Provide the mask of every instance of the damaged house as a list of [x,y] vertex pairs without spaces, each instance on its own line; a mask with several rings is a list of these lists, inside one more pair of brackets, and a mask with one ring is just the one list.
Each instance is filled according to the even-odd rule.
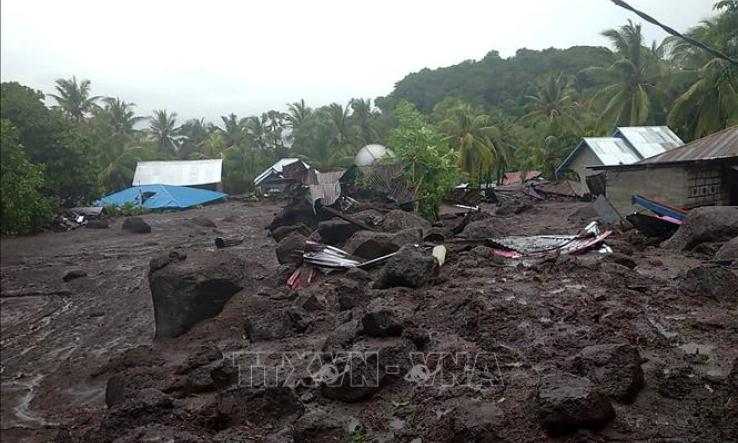
[[183,186],[214,191],[222,191],[222,159],[207,159],[203,160],[150,161],[138,161],[135,171],[132,186],[158,185],[177,186]]
[[591,137],[583,138],[556,170],[557,177],[568,170],[574,171],[578,177],[579,185],[576,191],[579,196],[591,193],[587,183],[587,177],[595,175],[600,172],[590,168],[598,166],[605,166],[628,165],[658,155],[685,144],[672,130],[665,126],[655,126],[653,127],[621,127],[616,129],[611,137]]
[[623,215],[635,211],[631,201],[633,195],[640,195],[674,207],[689,209],[701,206],[716,205],[738,205],[738,125],[663,153],[628,164],[595,166],[590,168],[590,174],[606,173],[605,195],[613,206]]

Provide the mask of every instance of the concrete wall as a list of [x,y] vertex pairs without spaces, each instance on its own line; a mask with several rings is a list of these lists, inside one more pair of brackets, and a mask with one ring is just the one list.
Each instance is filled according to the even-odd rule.
[[590,192],[586,183],[586,177],[590,175],[596,175],[602,171],[596,171],[586,168],[593,166],[599,166],[603,165],[599,159],[588,147],[584,147],[571,162],[568,169],[575,171],[579,177],[579,188],[577,191],[579,195],[584,195]]
[[606,196],[615,208],[624,216],[633,212],[638,208],[631,205],[631,195],[638,194],[668,205],[687,209],[699,206],[712,205],[724,205],[729,204],[729,192],[723,178],[720,165],[715,165],[709,167],[693,168],[682,166],[665,167],[646,169],[622,170],[607,170],[607,181]]

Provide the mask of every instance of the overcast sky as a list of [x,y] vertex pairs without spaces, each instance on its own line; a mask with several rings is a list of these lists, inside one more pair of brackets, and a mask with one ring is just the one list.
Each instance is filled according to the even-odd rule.
[[[212,121],[230,112],[243,116],[284,108],[284,104],[302,98],[314,106],[346,101],[352,97],[372,98],[390,93],[394,84],[410,72],[454,64],[467,59],[479,59],[494,48],[507,58],[519,48],[539,49],[577,45],[607,45],[598,32],[638,18],[607,0],[487,0],[483,1],[377,0],[372,1],[332,0],[205,1],[1,0],[1,81],[15,81],[52,93],[55,78],[74,76],[91,79],[94,95],[115,96],[137,103],[139,114],[148,114],[154,109],[177,111],[181,118],[204,117]],[[712,0],[631,0],[630,4],[683,31],[711,15]],[[663,38],[665,34],[650,24],[643,24],[647,41]]]

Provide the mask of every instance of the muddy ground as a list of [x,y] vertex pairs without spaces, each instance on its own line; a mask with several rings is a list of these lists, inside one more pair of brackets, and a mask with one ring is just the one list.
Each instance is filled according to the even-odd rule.
[[[273,442],[374,441],[397,442],[606,442],[738,442],[738,398],[733,367],[738,356],[738,299],[734,294],[709,296],[684,288],[684,274],[711,258],[707,254],[674,252],[646,244],[632,232],[617,233],[607,242],[615,252],[629,256],[615,260],[595,251],[548,261],[498,259],[483,248],[451,248],[439,275],[423,288],[372,289],[359,275],[358,286],[347,285],[341,273],[322,276],[306,290],[324,296],[326,305],[312,311],[308,329],[281,339],[253,342],[243,333],[246,318],[284,310],[295,303],[274,255],[274,242],[264,230],[281,207],[231,202],[185,212],[144,216],[153,229],[149,235],[122,232],[120,218],[108,229],[89,229],[2,240],[2,317],[2,442],[82,441]],[[333,399],[321,387],[307,384],[291,389],[285,400],[259,397],[240,403],[242,415],[224,406],[230,398],[216,391],[193,392],[180,387],[175,372],[188,355],[206,342],[217,346],[237,363],[246,355],[305,355],[327,349],[326,338],[347,348],[374,350],[390,345],[404,350],[406,338],[368,338],[360,333],[338,338],[342,326],[358,320],[376,302],[395,310],[407,329],[422,330],[430,336],[422,355],[459,355],[455,360],[428,360],[426,368],[439,371],[436,381],[423,383],[400,377],[356,403]],[[231,298],[222,313],[174,339],[153,339],[155,325],[147,276],[150,259],[173,250],[213,250],[214,237],[246,236],[245,244],[227,250],[246,261],[244,289]],[[577,366],[577,357],[588,345],[629,344],[639,352],[645,385],[631,402],[612,400],[615,417],[602,428],[552,435],[544,430],[535,410],[536,385],[549,373],[564,371],[585,375],[592,368]],[[522,214],[486,219],[512,234],[575,233],[595,217],[587,202],[541,201]],[[105,407],[107,379],[139,366],[165,375],[155,395],[166,396],[115,409]],[[339,310],[338,299],[343,290],[359,292],[355,308]],[[191,218],[204,215],[216,223],[216,228],[193,225]],[[75,268],[88,274],[64,284],[61,277]]]

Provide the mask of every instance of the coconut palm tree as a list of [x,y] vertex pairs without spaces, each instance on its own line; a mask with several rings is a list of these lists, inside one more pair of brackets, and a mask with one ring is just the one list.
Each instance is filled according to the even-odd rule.
[[352,118],[357,127],[359,136],[358,137],[364,145],[377,142],[378,136],[375,126],[378,113],[373,107],[371,99],[352,99],[350,102],[350,106],[353,111]]
[[239,119],[233,112],[227,116],[220,116],[224,126],[220,130],[223,136],[223,141],[226,147],[243,144],[248,137],[248,134],[246,130],[246,119]]
[[75,75],[70,79],[57,79],[55,88],[59,94],[47,94],[54,99],[57,103],[58,108],[60,109],[76,122],[80,122],[84,120],[88,114],[93,111],[100,96],[90,96],[90,90],[91,84],[90,80],[84,79],[78,83]]
[[352,151],[356,148],[352,141],[353,137],[351,119],[351,111],[350,107],[345,107],[337,103],[331,103],[325,110],[328,120],[328,125],[332,135],[329,143],[332,148],[338,151],[343,152],[347,150]]
[[557,75],[549,75],[534,95],[525,97],[530,101],[526,107],[527,113],[518,120],[518,124],[524,126],[530,123],[545,123],[548,134],[559,134],[565,132],[580,134],[582,130],[578,116],[580,108],[575,96],[575,92],[571,86],[571,79],[567,74],[561,73]]
[[644,47],[640,26],[630,22],[618,30],[612,29],[604,31],[603,35],[610,39],[621,58],[608,68],[592,68],[586,71],[589,75],[602,77],[610,84],[599,91],[592,100],[594,105],[603,108],[597,123],[597,131],[606,132],[616,126],[637,126],[657,123],[665,119],[668,96],[659,86],[667,67]]
[[136,166],[139,161],[157,160],[163,158],[161,154],[140,146],[134,146],[125,149],[112,161],[99,172],[98,177],[101,184],[105,187],[108,192],[114,192],[136,184],[132,183]]
[[439,128],[445,136],[444,140],[459,153],[458,163],[461,170],[469,173],[471,184],[477,184],[479,175],[489,170],[500,153],[494,143],[493,138],[500,135],[499,130],[489,124],[489,116],[485,114],[477,114],[469,104],[464,104],[450,110],[450,116],[439,124]]
[[136,116],[133,108],[137,105],[134,103],[129,103],[119,98],[106,97],[101,100],[106,104],[97,114],[109,125],[112,127],[115,133],[124,134],[132,134],[134,131],[134,126],[145,118],[140,116]]
[[169,113],[165,110],[155,110],[153,115],[149,118],[150,124],[149,131],[155,142],[158,151],[167,154],[175,154],[179,146],[181,128],[177,126],[176,121],[177,113]]
[[266,119],[262,116],[251,116],[244,119],[243,124],[251,144],[261,150],[264,155],[268,155],[268,142],[267,138],[268,131]]
[[287,120],[291,128],[295,129],[313,113],[313,109],[305,104],[304,98],[299,101],[288,104],[288,111]]

